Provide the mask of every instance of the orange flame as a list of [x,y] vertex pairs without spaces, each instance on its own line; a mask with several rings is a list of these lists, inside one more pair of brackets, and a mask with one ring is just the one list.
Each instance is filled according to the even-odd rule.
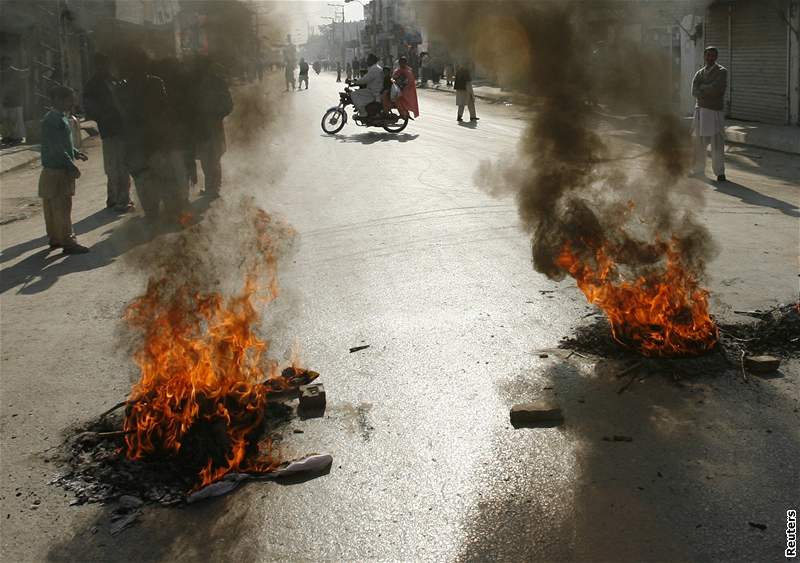
[[198,472],[198,489],[213,482],[232,471],[265,472],[277,465],[270,453],[260,454],[256,440],[262,428],[269,394],[289,386],[286,374],[279,375],[277,364],[263,359],[269,344],[254,333],[261,316],[253,304],[257,294],[257,272],[266,270],[269,280],[265,301],[272,301],[278,294],[273,243],[267,231],[270,221],[268,214],[259,210],[255,216],[259,259],[248,274],[241,293],[226,299],[219,292],[199,293],[190,273],[183,273],[189,279],[177,284],[170,276],[149,282],[146,293],[132,302],[126,310],[125,317],[130,326],[144,337],[134,359],[140,370],[140,380],[132,389],[124,423],[126,456],[136,460],[160,456],[179,457]]
[[718,330],[708,311],[708,291],[699,286],[697,279],[684,265],[675,240],[665,246],[666,265],[662,271],[653,270],[630,281],[622,279],[607,243],[594,249],[593,264],[580,258],[569,242],[564,245],[555,263],[573,277],[589,302],[600,307],[608,317],[614,339],[625,347],[634,349],[646,356],[680,356],[699,355],[713,348],[718,340]]

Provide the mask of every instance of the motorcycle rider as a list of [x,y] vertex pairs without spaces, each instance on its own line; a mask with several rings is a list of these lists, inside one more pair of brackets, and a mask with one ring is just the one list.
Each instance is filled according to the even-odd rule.
[[367,56],[368,71],[363,77],[349,82],[353,85],[365,86],[358,90],[351,91],[351,99],[358,112],[361,117],[367,117],[366,106],[370,103],[374,102],[378,100],[382,91],[384,82],[384,75],[382,67],[378,63],[378,58],[375,54],[371,53]]

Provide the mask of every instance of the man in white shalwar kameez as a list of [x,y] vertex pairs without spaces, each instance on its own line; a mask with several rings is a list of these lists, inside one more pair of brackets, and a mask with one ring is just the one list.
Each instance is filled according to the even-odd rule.
[[383,69],[378,63],[377,55],[369,54],[367,59],[367,63],[369,67],[366,74],[362,77],[356,80],[350,82],[355,85],[364,86],[364,88],[352,91],[351,94],[351,99],[358,112],[361,117],[367,116],[366,105],[377,100],[380,96],[383,87],[384,79]]
[[705,175],[706,148],[710,143],[712,155],[712,170],[718,182],[726,182],[724,160],[724,99],[727,86],[727,69],[716,63],[718,52],[715,47],[707,47],[704,51],[705,66],[696,72],[692,84],[692,94],[697,100],[694,116],[693,130],[694,144],[694,175],[701,176]]

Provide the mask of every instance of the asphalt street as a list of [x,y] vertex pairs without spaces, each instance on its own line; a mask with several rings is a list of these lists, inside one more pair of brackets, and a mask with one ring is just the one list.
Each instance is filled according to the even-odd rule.
[[[108,508],[95,505],[69,506],[70,495],[48,483],[60,472],[48,457],[71,426],[93,417],[126,396],[137,372],[119,339],[123,306],[143,291],[146,278],[125,259],[127,253],[153,243],[137,217],[118,217],[104,210],[105,186],[99,140],[91,140],[72,214],[81,243],[93,247],[89,255],[65,257],[47,250],[42,217],[35,206],[37,168],[26,168],[0,176],[3,207],[29,197],[33,215],[1,226],[2,390],[0,415],[2,559],[6,561],[531,560],[621,561],[776,560],[783,554],[786,510],[799,505],[798,361],[783,364],[780,377],[762,380],[710,375],[680,382],[652,376],[618,395],[620,365],[551,353],[544,359],[536,351],[554,346],[592,311],[571,279],[556,284],[531,269],[529,241],[519,227],[514,199],[497,199],[475,187],[474,173],[481,161],[512,156],[529,113],[514,106],[478,103],[479,124],[456,124],[453,94],[420,90],[421,117],[399,135],[347,125],[337,137],[322,134],[319,118],[339,97],[332,75],[311,76],[311,89],[277,97],[284,128],[247,151],[231,150],[225,158],[225,201],[246,193],[297,229],[295,244],[280,264],[281,297],[267,311],[263,330],[280,358],[297,342],[305,365],[320,372],[329,399],[325,418],[292,422],[281,448],[286,459],[313,452],[333,454],[331,473],[300,484],[249,483],[228,496],[185,508],[148,508],[138,524],[115,537],[108,534]],[[687,198],[714,235],[721,252],[709,266],[713,313],[731,319],[735,309],[765,308],[797,299],[800,166],[791,156],[737,145],[728,151],[728,185],[687,181],[706,204]],[[557,399],[567,419],[562,427],[514,430],[509,423],[510,406],[541,397]],[[634,137],[621,128],[607,130],[625,155],[640,152]],[[607,435],[631,435],[632,442],[607,442]]]

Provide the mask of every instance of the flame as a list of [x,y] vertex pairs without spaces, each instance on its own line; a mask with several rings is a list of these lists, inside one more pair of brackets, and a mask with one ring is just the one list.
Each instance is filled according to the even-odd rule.
[[[125,317],[129,325],[142,335],[142,344],[133,358],[140,369],[140,379],[132,390],[124,424],[126,456],[135,460],[163,456],[182,459],[198,472],[196,489],[210,484],[231,471],[266,472],[277,465],[265,443],[267,453],[260,453],[257,437],[263,427],[269,393],[289,387],[288,376],[300,371],[295,366],[279,375],[277,363],[264,360],[269,345],[255,333],[261,315],[254,305],[254,300],[272,301],[278,294],[272,243],[266,230],[271,218],[262,211],[255,215],[258,248],[265,253],[246,277],[241,293],[227,298],[218,292],[200,293],[191,278],[178,284],[171,276],[149,281],[146,292],[127,307]],[[269,274],[268,290],[264,296],[258,292],[257,272],[265,269]]]
[[630,281],[623,278],[613,258],[615,251],[608,242],[598,246],[586,245],[594,251],[590,259],[581,259],[571,243],[567,242],[556,260],[556,264],[571,275],[590,303],[597,305],[605,312],[611,325],[613,338],[623,346],[634,349],[646,356],[682,356],[699,355],[713,348],[718,340],[718,330],[708,311],[708,291],[700,286],[697,279],[685,265],[677,248],[677,241],[673,239],[662,247],[666,262],[663,269],[652,269]]

